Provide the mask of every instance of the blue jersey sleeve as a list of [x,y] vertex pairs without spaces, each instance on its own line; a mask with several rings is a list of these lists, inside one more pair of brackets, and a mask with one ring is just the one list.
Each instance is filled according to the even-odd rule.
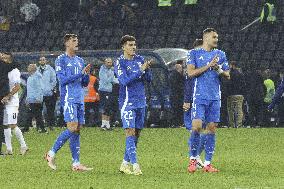
[[222,66],[222,70],[227,71],[230,69],[228,61],[226,55],[222,50],[221,53],[220,60],[219,61]]
[[195,54],[195,50],[193,49],[194,50],[190,50],[187,55],[187,59],[186,62],[189,66],[190,64],[196,66]]
[[57,58],[55,62],[56,72],[59,82],[61,86],[73,82],[78,79],[82,77],[84,75],[81,73],[73,75],[67,74],[66,70],[65,70],[66,68],[63,62],[63,59],[59,57],[60,58]]
[[137,79],[143,75],[143,73],[139,68],[137,71],[130,75],[127,75],[127,74],[126,70],[121,62],[120,61],[122,60],[117,60],[117,62],[115,64],[115,73],[117,76],[120,84],[126,86],[130,83]]

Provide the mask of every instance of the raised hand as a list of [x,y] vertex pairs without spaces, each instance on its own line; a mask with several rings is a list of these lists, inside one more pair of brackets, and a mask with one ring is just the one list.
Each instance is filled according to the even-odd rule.
[[218,69],[218,64],[217,63],[219,60],[219,58],[216,54],[214,57],[208,65],[210,65],[208,66],[214,69]]
[[82,74],[89,74],[90,73],[91,65],[92,64],[88,64],[82,71]]

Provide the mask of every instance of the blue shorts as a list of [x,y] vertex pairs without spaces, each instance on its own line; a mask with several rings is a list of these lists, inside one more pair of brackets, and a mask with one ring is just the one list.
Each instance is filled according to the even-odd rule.
[[145,112],[145,107],[143,108],[138,108],[131,110],[127,110],[121,111],[121,117],[124,130],[125,129],[129,128],[142,129],[144,128]]
[[191,112],[192,119],[200,119],[204,122],[211,123],[209,122],[213,122],[217,123],[220,122],[220,116],[221,100],[210,100],[198,99],[194,99]]
[[84,104],[79,103],[75,103],[65,102],[64,107],[64,120],[66,123],[71,122],[78,122],[80,125],[85,124],[84,109]]

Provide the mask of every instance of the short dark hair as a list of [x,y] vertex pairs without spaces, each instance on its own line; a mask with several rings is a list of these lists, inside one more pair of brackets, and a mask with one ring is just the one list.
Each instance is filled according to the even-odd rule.
[[69,40],[72,38],[76,38],[79,37],[75,34],[65,34],[64,38],[63,39],[64,44]]
[[128,35],[124,35],[121,39],[120,43],[122,47],[127,41],[136,41],[136,38],[133,36]]
[[205,28],[207,29],[203,30],[203,35],[204,35],[211,32],[216,32],[217,34],[217,30],[213,28]]
[[195,39],[194,43],[193,44],[193,48],[197,48],[195,47],[200,46],[203,44],[203,40],[201,39]]

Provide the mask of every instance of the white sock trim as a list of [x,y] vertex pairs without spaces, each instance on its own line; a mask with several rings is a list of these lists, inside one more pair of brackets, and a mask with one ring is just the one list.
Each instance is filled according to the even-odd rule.
[[204,166],[206,166],[212,163],[209,162],[211,161],[205,161],[204,164]]
[[76,162],[72,163],[72,165],[73,167],[81,165],[80,164],[80,162]]
[[48,153],[49,156],[53,158],[55,157],[55,151],[54,153],[51,149]]
[[122,163],[125,165],[129,165],[127,164],[131,163],[123,159]]

